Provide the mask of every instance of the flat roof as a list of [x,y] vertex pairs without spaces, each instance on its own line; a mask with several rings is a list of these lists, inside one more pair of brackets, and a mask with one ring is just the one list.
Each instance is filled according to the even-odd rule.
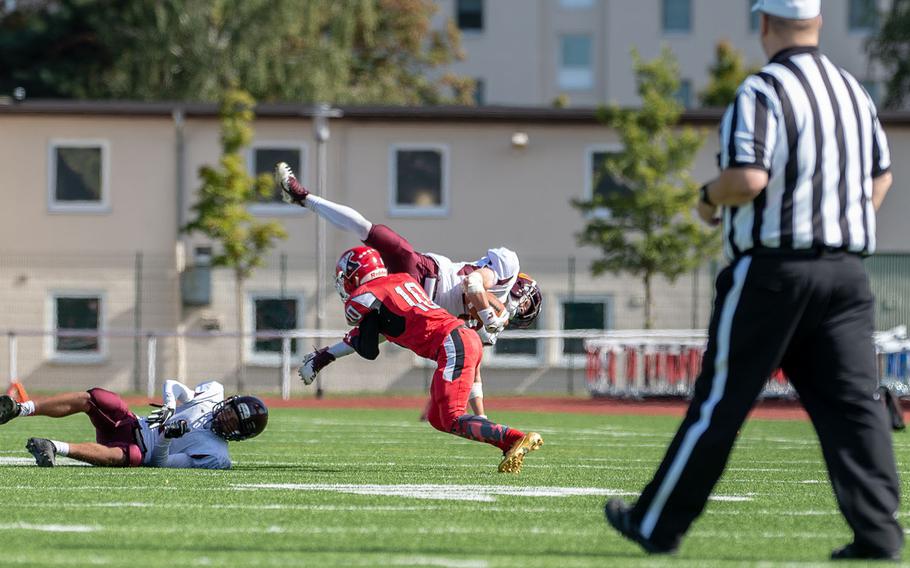
[[[378,105],[356,106],[340,105],[341,119],[364,121],[471,122],[508,122],[566,124],[599,124],[599,108],[560,108],[529,106],[382,106]],[[74,115],[150,117],[169,116],[181,110],[186,117],[216,117],[219,107],[214,103],[93,100],[32,99],[18,102],[0,98],[0,114],[27,115]],[[291,118],[295,117],[312,118],[320,107],[309,104],[283,103],[264,103],[256,106],[257,117]],[[720,108],[686,110],[680,119],[682,123],[714,125],[719,122],[723,112]],[[881,122],[891,125],[910,125],[910,111],[884,111],[879,114]]]

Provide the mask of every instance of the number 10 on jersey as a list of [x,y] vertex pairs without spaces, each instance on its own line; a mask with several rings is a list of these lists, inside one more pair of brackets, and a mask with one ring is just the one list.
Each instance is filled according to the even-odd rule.
[[431,309],[439,309],[439,306],[434,303],[427,295],[425,291],[414,282],[406,282],[403,289],[401,286],[396,286],[395,290],[398,295],[402,297],[409,306],[418,308],[425,312]]

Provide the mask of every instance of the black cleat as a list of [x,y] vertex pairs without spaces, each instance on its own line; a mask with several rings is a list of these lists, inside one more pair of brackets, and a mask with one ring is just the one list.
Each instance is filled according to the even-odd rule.
[[36,463],[39,467],[54,467],[56,458],[56,449],[51,440],[39,438],[30,438],[26,445],[26,449],[34,456]]
[[647,538],[642,535],[638,526],[632,521],[630,513],[631,509],[621,498],[611,498],[605,505],[604,510],[607,522],[625,537],[639,544],[644,550],[650,554],[673,554],[677,552],[678,546],[663,546],[656,543]]
[[851,543],[833,551],[831,554],[831,560],[879,560],[899,562],[901,559],[901,551],[892,552],[881,550],[875,550],[858,547],[855,543]]
[[20,410],[20,404],[10,396],[4,395],[0,397],[0,424],[4,424],[19,416]]

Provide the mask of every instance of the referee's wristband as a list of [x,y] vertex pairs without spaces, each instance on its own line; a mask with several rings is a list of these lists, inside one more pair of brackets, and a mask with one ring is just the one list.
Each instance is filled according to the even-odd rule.
[[708,187],[710,182],[708,182],[701,186],[700,190],[700,201],[705,204],[712,207],[717,206],[711,202],[708,191]]

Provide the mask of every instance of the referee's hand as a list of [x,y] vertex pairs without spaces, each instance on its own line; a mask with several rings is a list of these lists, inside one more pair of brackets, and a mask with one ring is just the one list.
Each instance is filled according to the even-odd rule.
[[720,219],[717,214],[719,209],[715,206],[707,204],[700,200],[697,206],[698,216],[707,224],[711,226],[716,226],[720,224]]

